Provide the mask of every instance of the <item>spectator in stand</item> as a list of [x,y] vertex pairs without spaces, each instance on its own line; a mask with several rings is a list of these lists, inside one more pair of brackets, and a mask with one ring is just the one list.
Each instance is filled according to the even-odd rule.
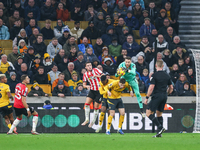
[[63,22],[69,20],[69,13],[67,9],[63,7],[63,3],[60,2],[58,5],[58,8],[56,10],[57,15],[57,19],[61,19]]
[[152,42],[155,42],[158,35],[158,31],[155,29],[153,29],[150,36],[148,38],[151,45],[154,43]]
[[15,62],[14,67],[16,72],[20,71],[21,67],[21,65],[23,62],[23,58],[24,57],[20,56],[17,58],[17,62]]
[[57,22],[57,26],[54,27],[54,34],[57,39],[63,36],[61,35],[63,34],[62,32],[64,29],[64,24],[62,20],[60,19],[58,19]]
[[[109,17],[105,19],[105,23],[101,30],[102,30],[102,34],[105,34],[106,32],[107,27],[111,25],[112,25],[112,19]],[[118,22],[117,23],[118,25]]]
[[179,91],[178,96],[196,96],[196,95],[194,91],[190,89],[190,83],[189,82],[185,82],[183,86],[183,90]]
[[49,54],[47,52],[46,54],[45,52],[43,61],[45,72],[46,73],[47,73],[52,70],[51,69],[55,64],[56,66],[55,62],[51,61],[53,60],[51,59]]
[[126,26],[125,25],[122,29],[122,34],[118,36],[118,40],[120,45],[122,45],[126,42],[126,38],[129,34],[129,28]]
[[68,28],[64,28],[62,36],[59,38],[58,39],[59,44],[63,46],[70,37],[70,35],[71,37],[70,32]]
[[58,42],[57,38],[54,37],[47,47],[47,52],[50,56],[51,59],[55,59],[54,58],[58,52],[62,49],[62,47]]
[[29,11],[27,15],[26,17],[25,15],[24,24],[25,27],[28,26],[31,19],[34,19],[33,15],[33,11]]
[[118,3],[114,9],[114,12],[117,12],[119,17],[125,18],[127,12],[127,8],[124,4],[123,0],[119,0]]
[[127,50],[122,48],[121,55],[117,57],[117,65],[118,67],[120,63],[121,65],[122,61],[123,63],[127,55]]
[[11,29],[14,25],[15,20],[20,20],[21,22],[20,27],[23,28],[24,28],[24,19],[21,17],[20,16],[19,11],[15,10],[13,14],[13,16],[9,17],[9,26],[10,24],[9,28]]
[[9,22],[8,18],[4,13],[3,9],[0,8],[0,20],[1,18],[3,22],[3,26],[4,25],[8,27],[9,27]]
[[22,81],[20,80],[22,75],[25,74],[27,74],[28,75],[30,79],[30,83],[32,83],[32,75],[33,77],[32,71],[31,71],[27,68],[27,64],[26,63],[23,63],[22,62],[21,67],[20,71],[17,72],[16,75],[17,73],[17,78],[15,78],[19,81]]
[[73,62],[77,60],[77,51],[75,46],[71,46],[70,54],[69,54],[68,58],[69,62]]
[[187,47],[184,45],[186,44],[184,44],[180,41],[180,37],[179,36],[175,36],[173,40],[173,42],[170,46],[170,51],[172,51],[178,47],[181,47],[187,50]]
[[15,89],[16,85],[20,82],[17,80],[16,79],[16,73],[14,72],[10,72],[10,79],[7,80],[7,83],[10,87],[11,93],[15,93]]
[[149,64],[148,63],[144,61],[144,57],[142,56],[138,56],[137,58],[137,62],[135,63],[137,72],[141,75],[142,75],[144,69],[150,70],[149,69]]
[[[115,27],[115,29],[117,36],[119,36],[123,34],[123,30],[122,30],[124,26],[126,26],[123,18],[119,18],[118,26]],[[133,35],[132,30],[133,29],[129,28],[129,33],[127,33]]]
[[[97,68],[98,69],[102,71],[103,72],[104,72],[103,69],[102,65],[98,65]],[[83,72],[83,69],[81,73],[82,73],[83,76],[86,71],[86,68]],[[85,71],[85,72],[84,73],[84,71]]]
[[58,66],[61,62],[62,64],[63,57],[65,56],[65,52],[64,49],[60,49],[60,50],[56,55],[54,59],[54,61]]
[[97,58],[100,60],[101,64],[105,64],[104,63],[105,58],[109,58],[113,61],[111,62],[115,64],[116,62],[113,56],[112,56],[108,53],[108,49],[105,45],[102,49],[102,55],[101,55]]
[[137,3],[139,3],[143,10],[144,9],[145,9],[144,1],[142,0],[131,0],[131,4],[133,8]]
[[88,5],[90,4],[91,5],[93,5],[94,9],[97,10],[101,7],[102,1],[92,0],[87,0],[87,4],[88,2],[87,6]]
[[[101,4],[102,4],[100,8],[99,7],[98,12],[102,12],[104,14],[104,18],[111,17],[112,11],[112,10],[108,5],[108,1],[104,0],[103,0]],[[113,4],[114,4],[114,3],[113,2]],[[113,9],[114,9],[114,8],[113,7]]]
[[75,4],[80,4],[81,8],[82,11],[86,11],[87,9],[88,4],[88,0],[80,0],[82,1],[78,0],[74,0],[73,3],[73,8]]
[[140,75],[136,72],[136,77],[135,77],[138,83],[138,85],[140,93],[144,93],[145,91],[145,86],[144,82],[140,79]]
[[187,67],[184,63],[184,59],[180,58],[178,60],[178,67],[180,72],[182,72],[186,73],[187,71]]
[[16,20],[14,21],[14,25],[10,30],[10,39],[13,40],[15,39],[20,32],[21,29],[23,29],[19,26],[21,26],[21,21],[20,20]]
[[83,84],[82,83],[78,83],[76,88],[77,89],[73,90],[73,96],[87,96],[88,92],[87,90],[83,88]]
[[[154,59],[150,62],[149,66],[149,70],[150,74],[152,72],[154,72]],[[163,66],[164,64],[163,71],[164,71],[168,73],[170,73],[170,72],[169,68],[168,68],[166,63],[163,61]],[[162,60],[162,53],[158,52],[157,55],[157,60]]]
[[71,12],[71,20],[76,21],[80,21],[84,20],[84,13],[81,9],[81,7],[79,3],[75,4],[74,10]]
[[38,71],[38,67],[40,66],[44,66],[41,60],[41,56],[38,54],[36,54],[35,57],[36,58],[32,61],[31,66],[31,70],[33,73],[34,76]]
[[62,80],[59,80],[57,85],[54,89],[52,93],[52,96],[56,96],[64,98],[66,96],[71,96],[70,90],[69,87],[65,86]]
[[137,43],[133,41],[133,36],[132,35],[128,35],[127,38],[127,42],[125,42],[122,46],[122,48],[127,50],[127,56],[128,56],[132,57],[137,55],[139,51],[140,47]]
[[150,83],[151,78],[153,74],[153,72],[150,72],[149,74],[149,78],[150,79],[146,80],[145,85],[145,91],[146,89],[145,93],[147,93]]
[[72,10],[72,1],[70,0],[60,0],[60,1],[63,5],[63,7],[70,11]]
[[[37,38],[38,33],[39,35],[39,31],[36,27],[34,30],[33,28],[33,33],[31,37],[29,38],[30,44],[31,45],[32,45],[36,42]],[[27,34],[25,35],[27,36]],[[27,37],[27,38],[28,38],[29,37]]]
[[103,33],[103,31],[105,24],[104,16],[103,12],[98,12],[97,17],[94,18],[94,25],[98,30],[99,28],[100,35],[104,34]]
[[83,81],[81,80],[79,80],[78,75],[76,71],[73,71],[72,74],[72,80],[71,78],[68,82],[69,86],[71,92],[73,92],[73,89],[74,91],[79,83],[83,83]]
[[152,1],[151,3],[150,1],[148,8],[147,9],[149,13],[149,17],[152,21],[152,22],[156,23],[154,22],[158,16],[159,11],[158,10],[155,4],[156,3]]
[[41,20],[45,20],[49,19],[53,21],[57,20],[56,19],[56,12],[55,7],[54,9],[51,5],[51,0],[46,0],[45,5],[44,4],[41,8]]
[[[9,10],[10,9],[6,8],[7,7],[5,1],[4,3],[0,2],[0,9],[3,9],[4,14],[7,18],[9,15]],[[5,4],[6,7],[4,7]],[[9,5],[8,7],[10,7]],[[3,0],[1,0],[1,1],[2,1]]]
[[144,52],[148,50],[145,49],[147,48],[150,49],[148,48],[152,49],[152,44],[150,44],[147,36],[143,36],[141,39],[140,46],[140,52]]
[[115,36],[112,40],[112,43],[108,46],[109,52],[112,56],[117,57],[121,55],[122,46],[118,44],[117,39]]
[[149,16],[149,12],[147,10],[143,10],[143,13],[139,20],[140,26],[141,27],[144,23],[144,19],[146,18],[150,18],[150,21],[153,25],[154,23]]
[[88,5],[88,10],[85,11],[84,15],[85,21],[93,21],[96,16],[97,18],[97,13],[99,13],[95,10],[94,9],[92,5]]
[[173,83],[176,84],[176,82],[179,78],[179,75],[180,71],[178,69],[178,65],[177,64],[173,64],[172,69],[169,74]]
[[[124,4],[128,9],[128,10],[132,10],[131,0],[123,0]],[[118,4],[119,0],[116,0],[116,4]]]
[[[168,49],[169,45],[168,47],[168,42],[166,42],[163,36],[164,35],[159,34],[158,37],[156,44],[157,42],[157,52],[162,52],[166,49]],[[155,49],[155,41],[153,44],[153,49]]]
[[148,69],[143,69],[142,74],[140,74],[141,80],[145,83],[149,78],[149,73]]
[[53,81],[52,86],[52,92],[53,90],[57,85],[58,83],[58,81],[62,80],[65,86],[68,87],[69,87],[68,82],[64,80],[65,76],[64,73],[59,73],[58,78]]
[[34,51],[35,49],[35,54],[40,54],[41,57],[45,56],[44,55],[45,52],[46,54],[46,49],[47,49],[46,45],[45,45],[43,40],[43,36],[40,32],[37,36],[37,40],[36,41],[33,45]]
[[117,12],[114,12],[113,17],[113,19],[112,23],[113,21],[113,25],[114,27],[118,26],[119,21],[119,17]]
[[73,62],[75,67],[74,66],[74,70],[78,73],[80,74],[78,75],[81,75],[81,71],[84,67],[85,68],[84,54],[82,52],[78,52],[77,55],[77,60]]
[[184,86],[185,82],[189,82],[188,81],[185,74],[183,73],[181,73],[178,80],[176,81],[175,88],[179,96],[180,92],[184,89]]
[[65,55],[63,58],[62,64],[61,62],[58,66],[58,70],[61,72],[62,72],[67,69],[68,63],[68,56]]
[[19,11],[20,17],[24,18],[24,10],[21,6],[20,0],[15,0],[13,5],[10,11],[11,11],[11,14],[13,14],[15,10]]
[[3,21],[4,20],[0,19],[0,40],[8,40],[10,38],[10,34],[8,30],[8,27],[3,25]]
[[92,59],[97,58],[98,60],[97,56],[93,53],[93,49],[90,47],[86,49],[86,53],[84,54],[84,58],[85,62],[90,61],[88,62],[92,62]]
[[36,27],[40,33],[40,29],[36,24],[35,19],[31,19],[28,26],[25,28],[28,38],[29,37],[34,33],[32,32]]
[[31,11],[33,12],[33,16],[35,20],[39,21],[40,19],[40,11],[39,7],[35,5],[35,1],[33,0],[28,0],[28,5],[29,6],[25,7],[24,12],[25,12],[25,16],[27,16],[28,12]]
[[12,64],[16,64],[14,63],[17,62],[17,58],[21,55],[18,53],[18,47],[16,46],[14,46],[12,52],[13,53],[8,54],[8,58],[7,56],[8,61],[12,63]]
[[166,3],[165,4],[165,9],[167,13],[167,17],[169,20],[171,25],[175,30],[175,31],[178,35],[179,23],[177,22],[178,16],[176,12],[175,14],[175,11],[171,8],[171,4],[172,3],[168,2]]
[[124,20],[126,24],[126,26],[130,27],[132,30],[138,30],[139,28],[139,20],[135,17],[132,15],[132,11],[127,11],[127,14],[125,18],[124,19]]
[[26,52],[27,54],[27,50],[28,48],[24,40],[22,38],[19,42],[18,47],[18,53],[22,55],[23,57]]
[[150,36],[153,29],[155,29],[155,26],[151,23],[149,18],[145,18],[144,20],[144,24],[140,27],[139,34],[140,32],[140,37],[144,36],[145,35],[149,37]]
[[27,64],[28,68],[30,68],[32,61],[34,61],[35,57],[35,53],[33,52],[35,52],[33,47],[31,46],[29,46],[27,52],[27,54],[24,54],[23,62]]
[[178,59],[182,58],[183,59],[188,56],[188,54],[187,50],[183,48],[180,46],[177,47],[177,48],[172,51],[172,59],[173,63],[178,63]]
[[98,29],[98,27],[97,29],[94,25],[94,21],[89,21],[88,26],[82,33],[81,38],[86,37],[89,39],[97,39],[100,35],[101,34]]
[[168,18],[165,18],[163,22],[163,25],[165,25],[160,28],[159,29],[158,35],[159,34],[166,35],[167,33],[167,28],[170,27],[170,22]]
[[193,70],[193,68],[188,68],[187,71],[186,75],[187,79],[188,80],[190,84],[196,84],[196,76]]
[[97,57],[101,55],[102,53],[102,49],[104,46],[102,39],[103,38],[98,37],[100,38],[97,38],[96,43],[93,47],[94,48],[94,52]]
[[31,88],[31,90],[28,94],[27,96],[29,97],[33,97],[44,96],[48,96],[48,94],[46,94],[36,81]]
[[51,28],[51,20],[47,19],[46,21],[45,19],[45,28],[44,26],[41,30],[42,35],[43,33],[43,40],[50,39],[52,39],[54,36],[54,32]]
[[97,68],[97,67],[100,63],[99,59],[96,57],[95,56],[92,60],[92,66],[93,68]]
[[104,72],[107,72],[111,75],[115,75],[117,68],[117,67],[113,62],[111,59],[112,58],[107,57],[109,58],[105,58],[104,61],[103,68]]
[[165,49],[162,54],[163,54],[163,59],[166,63],[168,67],[171,67],[173,65],[172,56],[172,55],[169,49]]
[[167,29],[167,33],[168,34],[164,35],[164,39],[168,42],[170,48],[170,44],[171,46],[173,42],[173,40],[176,34],[174,33],[176,32],[174,32],[172,27],[168,27]]
[[7,57],[4,53],[2,56],[1,54],[0,67],[0,72],[4,73],[3,74],[7,72],[9,66],[11,66],[14,71],[15,69],[12,63],[7,60]]
[[105,0],[106,3],[107,1],[106,5],[107,3],[107,7],[109,7],[112,11],[115,7],[116,5],[115,1],[117,0]]
[[114,27],[112,26],[108,26],[107,29],[106,33],[107,31],[107,33],[102,35],[102,37],[101,37],[104,44],[104,45],[108,46],[112,43],[112,39],[115,38],[117,38],[117,36],[114,32]]
[[[79,49],[79,51],[80,51],[84,54],[85,53],[87,48],[91,47],[93,50],[93,46],[90,44],[88,44],[88,38],[87,37],[83,37],[82,44],[80,44],[78,45]],[[94,49],[93,52],[94,54]]]
[[67,57],[70,53],[71,48],[72,46],[76,48],[76,51],[80,50],[79,49],[77,43],[76,45],[75,37],[74,36],[70,36],[69,38],[63,46],[63,48],[65,51],[65,55],[67,55]]
[[185,58],[184,56],[184,62],[186,63],[184,63],[187,67],[188,68],[192,68],[195,73],[195,62],[194,61],[190,56],[186,56]]
[[48,82],[49,80],[52,85],[55,79],[56,80],[61,72],[59,70],[58,72],[58,67],[55,65],[53,66],[51,71],[47,73],[48,77]]
[[48,84],[49,83],[47,74],[46,73],[44,70],[44,67],[43,66],[39,66],[37,70],[37,73],[33,75],[33,82],[36,82],[40,84]]
[[133,7],[133,16],[135,16],[139,21],[140,17],[142,17],[142,9],[140,4],[138,3],[136,3]]
[[161,9],[159,14],[155,21],[155,26],[158,31],[162,26],[163,28],[164,24],[163,23],[165,18],[167,18],[167,14],[165,9]]
[[75,37],[75,41],[76,40],[81,37],[82,33],[84,30],[85,29],[81,29],[80,26],[80,22],[79,21],[75,21],[74,24],[74,28],[70,29],[70,33],[72,37],[73,35]]
[[64,71],[63,72],[65,75],[65,80],[67,81],[71,79],[72,79],[71,75],[74,70],[74,63],[73,62],[69,62],[68,64],[68,68]]

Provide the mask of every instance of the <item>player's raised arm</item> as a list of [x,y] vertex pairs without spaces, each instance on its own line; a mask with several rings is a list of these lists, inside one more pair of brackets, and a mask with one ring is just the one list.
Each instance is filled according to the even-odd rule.
[[126,82],[125,87],[128,88],[129,92],[130,90],[130,96],[133,97],[134,96],[133,91],[131,87],[128,83],[129,82]]
[[87,82],[83,82],[83,87],[88,89],[89,90],[90,90],[90,86],[86,84],[88,83]]

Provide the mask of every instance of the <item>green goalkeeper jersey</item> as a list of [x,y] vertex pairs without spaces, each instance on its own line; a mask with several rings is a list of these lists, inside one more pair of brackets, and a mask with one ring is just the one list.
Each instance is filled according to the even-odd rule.
[[[131,63],[129,68],[128,69],[129,71],[124,74],[126,75],[122,76],[120,77],[126,79],[127,82],[130,82],[134,80],[136,75],[136,65],[133,63]],[[123,62],[117,67],[119,68],[123,67],[126,68],[125,62]],[[117,73],[116,72],[115,76],[118,77]]]

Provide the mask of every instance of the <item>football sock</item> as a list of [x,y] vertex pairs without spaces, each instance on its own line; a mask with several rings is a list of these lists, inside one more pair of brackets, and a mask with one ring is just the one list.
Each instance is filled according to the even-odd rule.
[[162,126],[159,122],[157,118],[158,117],[154,117],[156,116],[152,114],[149,116],[149,118],[160,130],[162,127]]
[[21,117],[21,119],[17,118],[16,118],[11,127],[9,131],[9,133],[12,133],[15,127],[19,124],[22,119]]
[[7,125],[9,129],[10,129],[12,125],[10,124]]
[[161,125],[163,126],[163,117],[161,116],[162,117],[157,117],[158,120]]
[[143,105],[142,98],[141,96],[139,97],[137,97],[137,99],[139,106],[140,109],[143,109]]
[[87,104],[86,102],[85,107],[85,120],[88,120],[89,122],[89,118],[90,108],[90,104]]
[[107,131],[110,131],[110,129],[113,117],[110,115],[108,118],[107,127]]
[[99,126],[101,126],[104,118],[105,114],[104,112],[101,112],[99,120]]
[[99,109],[98,108],[94,108],[94,116],[92,122],[94,124],[99,113]]
[[33,123],[32,127],[32,131],[36,131],[36,128],[38,120],[38,115],[34,115],[36,116],[33,116],[32,123]]
[[120,130],[124,121],[124,116],[120,115],[119,122],[118,130],[119,128]]

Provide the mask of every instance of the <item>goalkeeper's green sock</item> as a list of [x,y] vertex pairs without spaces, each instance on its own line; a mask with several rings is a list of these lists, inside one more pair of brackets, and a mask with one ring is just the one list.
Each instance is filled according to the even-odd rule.
[[137,97],[138,104],[140,109],[143,109],[143,105],[142,98],[141,96],[139,97]]

